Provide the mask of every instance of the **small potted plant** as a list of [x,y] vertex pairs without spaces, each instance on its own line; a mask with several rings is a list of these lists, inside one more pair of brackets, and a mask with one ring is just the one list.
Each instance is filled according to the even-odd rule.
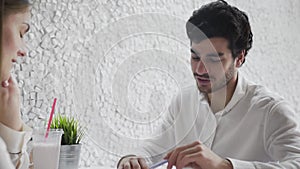
[[64,116],[60,114],[57,114],[52,121],[50,128],[55,129],[63,129],[64,133],[62,136],[61,143],[60,155],[59,164],[59,169],[78,169],[80,156],[81,148],[81,141],[84,135],[84,131],[83,127],[79,124],[78,120],[73,117]]

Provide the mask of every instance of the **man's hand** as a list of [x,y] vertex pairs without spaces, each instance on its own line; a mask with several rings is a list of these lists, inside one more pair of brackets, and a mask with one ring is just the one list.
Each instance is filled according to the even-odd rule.
[[19,90],[17,85],[15,81],[12,77],[10,77],[7,82],[1,82],[6,84],[1,84],[0,89],[0,122],[12,129],[19,131],[22,129],[22,123],[20,111],[20,99]]
[[129,157],[122,158],[118,165],[118,169],[149,169],[149,167],[148,167],[144,158],[135,156],[131,155],[133,156],[127,156]]
[[165,158],[166,159],[168,160],[168,164],[167,169],[171,169],[173,165],[176,166],[176,169],[181,169],[184,167],[191,167],[195,169],[233,169],[233,167],[231,163],[227,160],[223,159],[213,152],[203,144],[197,141],[191,144],[185,146],[179,147],[172,151],[167,154]]

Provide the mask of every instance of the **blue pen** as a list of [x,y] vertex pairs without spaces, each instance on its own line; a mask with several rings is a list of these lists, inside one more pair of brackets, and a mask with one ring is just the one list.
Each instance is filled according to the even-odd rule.
[[154,169],[162,165],[163,165],[169,161],[167,160],[163,160],[155,164],[153,164],[150,168],[150,169]]

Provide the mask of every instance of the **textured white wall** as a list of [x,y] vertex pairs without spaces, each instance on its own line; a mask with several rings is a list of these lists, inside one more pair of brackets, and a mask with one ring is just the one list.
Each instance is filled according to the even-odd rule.
[[[138,146],[144,138],[152,136],[156,127],[162,120],[164,116],[162,112],[168,105],[172,96],[184,86],[194,83],[189,66],[189,43],[185,33],[185,23],[194,9],[211,0],[143,0],[132,0],[128,1],[111,0],[40,0],[32,6],[32,17],[31,30],[28,37],[29,56],[16,66],[16,76],[22,89],[23,119],[31,126],[38,126],[43,125],[49,114],[54,96],[58,98],[57,112],[74,115],[78,117],[89,132],[84,140],[80,166],[109,165],[114,166],[120,155],[126,154],[126,150]],[[299,113],[300,93],[298,89],[300,79],[299,76],[300,50],[297,44],[300,44],[299,28],[300,24],[300,0],[267,0],[263,1],[255,0],[246,1],[228,0],[228,2],[248,12],[254,35],[254,45],[248,56],[245,65],[240,69],[249,79],[267,86],[274,91],[279,93],[291,102]]]

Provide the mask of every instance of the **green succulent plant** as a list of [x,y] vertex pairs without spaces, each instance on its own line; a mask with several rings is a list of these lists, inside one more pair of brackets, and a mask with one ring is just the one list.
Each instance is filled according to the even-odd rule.
[[75,144],[79,144],[82,139],[84,135],[84,130],[82,126],[80,126],[78,120],[73,117],[64,116],[60,114],[59,114],[53,118],[50,128],[53,129],[61,129],[65,132],[64,133],[62,136],[61,145],[68,145]]

